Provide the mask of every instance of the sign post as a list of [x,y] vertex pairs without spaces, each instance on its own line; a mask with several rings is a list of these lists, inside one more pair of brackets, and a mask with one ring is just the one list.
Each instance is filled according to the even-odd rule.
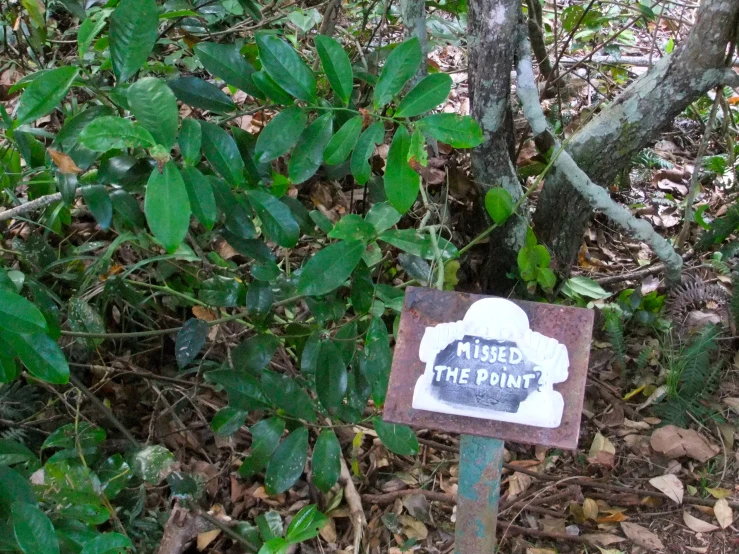
[[574,449],[577,443],[587,370],[593,315],[591,310],[411,287],[406,291],[383,418],[390,422],[461,434],[456,537],[456,554],[483,554],[495,552],[498,501],[505,440],[522,443]]

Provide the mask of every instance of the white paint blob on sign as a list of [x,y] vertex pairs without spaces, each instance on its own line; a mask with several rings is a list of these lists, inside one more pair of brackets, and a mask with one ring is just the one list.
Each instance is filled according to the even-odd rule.
[[553,388],[553,384],[565,381],[568,376],[569,361],[566,347],[556,340],[531,330],[526,313],[514,303],[501,298],[486,298],[472,304],[461,321],[440,324],[426,328],[419,349],[420,360],[427,365],[423,374],[416,382],[412,405],[414,409],[522,424],[546,428],[555,428],[560,425],[564,406],[563,396]]

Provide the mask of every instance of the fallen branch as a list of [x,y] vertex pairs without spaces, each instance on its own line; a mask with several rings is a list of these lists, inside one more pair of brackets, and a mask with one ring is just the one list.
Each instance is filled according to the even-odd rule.
[[362,500],[369,504],[374,504],[385,505],[393,503],[398,498],[419,494],[431,501],[436,501],[451,504],[457,503],[457,495],[423,489],[404,489],[382,494],[365,494],[361,495]]
[[[634,271],[632,272],[595,278],[596,282],[601,285],[608,285],[631,280],[640,280],[644,278],[661,272],[665,270],[664,264],[660,262]],[[692,258],[695,254],[695,250],[691,249],[682,254],[683,263]]]
[[497,528],[503,531],[504,535],[508,533],[552,540],[573,542],[590,545],[596,544],[585,536],[571,535],[544,531],[522,527],[505,521],[497,521]]
[[559,154],[553,165],[555,169],[563,174],[588,203],[592,209],[601,211],[607,217],[631,236],[648,244],[665,265],[667,280],[673,283],[679,283],[682,266],[682,259],[675,251],[668,241],[659,235],[648,222],[636,218],[625,208],[621,206],[612,199],[607,191],[594,183],[577,164],[551,131],[539,101],[539,94],[534,75],[529,42],[525,32],[519,31],[518,44],[517,83],[516,92],[522,104],[524,113],[532,129],[535,138],[544,135],[548,143],[553,145],[553,150]]
[[43,196],[37,199],[25,203],[19,206],[0,212],[0,222],[5,221],[26,213],[43,208],[58,201],[62,200],[62,196],[61,193],[54,193],[54,194]]

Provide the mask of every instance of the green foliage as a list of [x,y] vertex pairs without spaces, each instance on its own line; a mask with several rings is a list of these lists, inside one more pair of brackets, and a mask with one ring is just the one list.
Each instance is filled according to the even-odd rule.
[[551,256],[545,246],[539,244],[532,230],[529,227],[527,234],[525,243],[518,253],[517,260],[519,273],[521,278],[526,284],[527,291],[531,294],[536,290],[538,284],[545,292],[551,293],[556,283],[556,277],[550,268]]
[[704,402],[716,388],[718,379],[723,363],[717,355],[718,349],[717,339],[720,333],[720,328],[710,325],[705,327],[686,344],[681,344],[667,355],[667,394],[663,402],[654,407],[655,413],[667,423],[686,428],[692,420],[691,416],[704,421],[717,414]]
[[[24,407],[0,407],[3,420],[18,422],[31,415],[25,406],[36,406],[34,381],[66,386],[71,376],[67,355],[79,363],[99,363],[110,352],[136,354],[137,339],[167,334],[160,361],[199,385],[224,392],[229,402],[210,412],[210,431],[224,438],[238,433],[248,424],[252,440],[239,469],[240,478],[263,480],[267,494],[278,495],[293,487],[307,469],[317,489],[328,492],[339,480],[342,444],[324,421],[370,425],[365,409],[370,396],[378,410],[384,402],[390,374],[392,327],[404,297],[384,256],[395,249],[427,260],[456,258],[458,251],[450,241],[413,228],[413,219],[402,217],[416,206],[422,181],[416,169],[439,140],[461,149],[480,145],[482,132],[472,117],[430,113],[450,95],[452,77],[442,73],[431,74],[408,91],[408,84],[424,61],[416,38],[394,46],[381,69],[360,70],[340,42],[327,36],[314,36],[315,51],[294,48],[292,35],[271,30],[241,37],[237,43],[211,39],[189,44],[189,37],[208,26],[232,25],[228,9],[260,20],[260,7],[251,0],[223,3],[209,11],[193,5],[173,12],[171,2],[124,0],[104,7],[64,1],[53,6],[61,13],[68,3],[80,28],[70,52],[38,58],[49,66],[23,78],[15,119],[3,111],[0,186],[10,202],[20,193],[32,199],[61,191],[63,199],[39,213],[30,236],[18,234],[3,255],[0,282],[0,381],[0,395],[14,395]],[[22,427],[4,432],[0,441],[0,524],[13,531],[14,549],[26,552],[113,552],[152,547],[161,535],[160,515],[144,510],[150,486],[179,499],[196,497],[203,488],[194,476],[176,472],[174,453],[155,441],[124,454],[103,455],[111,449],[105,431],[81,420],[59,426],[42,445],[32,443]],[[349,213],[331,221],[305,194],[316,177],[336,170],[361,185],[372,183],[365,214]],[[284,533],[279,515],[239,530],[266,552],[280,552],[290,545],[315,537],[327,518],[310,505],[297,513]],[[381,441],[394,453],[415,455],[419,444],[410,428],[384,423],[377,415],[372,421]],[[226,321],[247,335],[214,356],[207,344]],[[258,135],[243,130],[233,121],[248,112],[272,117]],[[390,148],[384,175],[370,162],[376,146],[390,140]],[[285,372],[282,357],[294,360],[300,372]],[[31,487],[29,477],[41,468],[44,482]],[[122,342],[107,341],[106,332],[118,332]],[[249,95],[245,104],[234,98],[236,89]],[[294,16],[293,25],[310,29],[312,25]],[[41,27],[45,17],[30,16]],[[306,318],[295,314],[305,304]]]

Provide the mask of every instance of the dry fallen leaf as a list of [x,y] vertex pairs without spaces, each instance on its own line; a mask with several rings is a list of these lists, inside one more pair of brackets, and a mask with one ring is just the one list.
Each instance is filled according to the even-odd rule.
[[623,551],[616,549],[606,549],[599,547],[598,547],[600,551],[601,554],[624,554]]
[[586,498],[583,503],[583,513],[585,518],[595,520],[598,516],[599,509],[598,505],[596,501],[590,498]]
[[215,321],[218,317],[218,312],[201,306],[193,306],[192,311],[193,315],[197,318],[206,321]]
[[711,443],[696,431],[691,429],[685,429],[679,428],[673,425],[668,425],[654,431],[650,440],[651,447],[656,451],[662,453],[671,458],[678,458],[684,456],[688,456],[701,462],[705,462],[714,456],[719,453],[720,449],[715,445]]
[[595,436],[591,445],[588,457],[588,461],[593,464],[602,465],[608,467],[615,467],[615,448],[611,441],[599,432]]
[[683,519],[688,528],[698,533],[708,533],[719,529],[719,527],[717,526],[699,519],[693,516],[692,516],[687,510],[683,512]]
[[52,160],[59,169],[61,173],[68,174],[79,174],[83,170],[78,167],[70,156],[64,153],[55,150],[49,147],[47,150]]
[[728,397],[723,399],[723,402],[728,406],[735,412],[739,415],[739,398],[735,397]]
[[721,499],[730,497],[733,493],[731,490],[722,488],[713,488],[707,487],[705,490],[712,496],[717,499]]
[[650,550],[660,550],[665,548],[658,536],[644,527],[634,523],[626,522],[621,522],[621,526],[626,536],[636,544]]
[[715,516],[721,528],[724,529],[731,525],[733,521],[733,511],[725,497],[717,501],[714,506],[714,510]]
[[673,474],[667,474],[650,479],[649,483],[662,492],[678,504],[681,504],[683,499],[684,489],[683,483]]
[[547,548],[535,548],[531,547],[526,549],[526,554],[558,554],[555,550]]
[[198,534],[197,539],[197,549],[200,551],[204,551],[213,540],[221,533],[221,529],[215,529]]

